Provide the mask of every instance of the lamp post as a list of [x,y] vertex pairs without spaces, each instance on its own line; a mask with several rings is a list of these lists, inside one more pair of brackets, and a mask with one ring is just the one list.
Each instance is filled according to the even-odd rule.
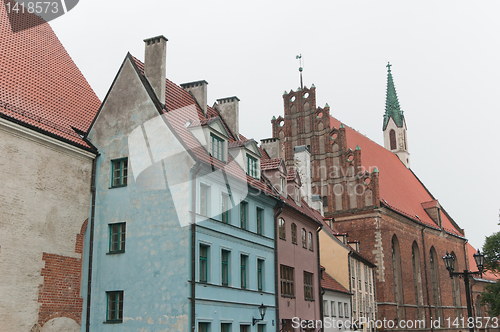
[[[462,272],[454,272],[453,263],[455,257],[446,252],[446,254],[443,258],[446,267],[450,274],[450,279],[456,276],[464,279],[465,284],[466,296],[468,319],[474,316],[472,314],[472,309],[469,279],[475,276],[482,276],[484,265],[484,255],[480,253],[479,248],[473,256],[479,271],[472,272],[472,271],[465,270]],[[474,332],[474,327],[469,328],[469,332]]]
[[267,307],[262,303],[258,308],[259,312],[261,316],[261,318],[260,319],[252,317],[252,325],[255,325],[256,322],[261,321],[264,319]]

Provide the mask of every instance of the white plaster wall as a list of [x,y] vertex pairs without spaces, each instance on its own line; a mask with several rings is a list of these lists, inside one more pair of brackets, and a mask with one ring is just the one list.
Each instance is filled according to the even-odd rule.
[[90,198],[91,158],[62,147],[37,138],[38,134],[1,119],[0,124],[0,266],[0,321],[2,331],[29,331],[38,321],[38,298],[39,286],[44,282],[40,272],[43,266],[42,252],[80,258],[80,254],[75,253],[76,236],[80,231],[83,223],[89,216]]

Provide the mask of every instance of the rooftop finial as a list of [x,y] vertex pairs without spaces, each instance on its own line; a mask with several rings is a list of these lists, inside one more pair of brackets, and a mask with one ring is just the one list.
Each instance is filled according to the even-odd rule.
[[303,84],[302,73],[303,69],[302,64],[302,55],[300,54],[296,56],[296,60],[297,59],[299,60],[299,64],[300,80],[300,85],[302,91],[303,88]]
[[389,61],[388,64],[386,66],[388,69],[389,74],[391,71],[391,66],[392,66]]

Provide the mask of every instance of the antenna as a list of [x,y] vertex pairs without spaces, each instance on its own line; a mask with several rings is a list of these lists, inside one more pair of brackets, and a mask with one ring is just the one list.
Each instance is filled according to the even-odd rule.
[[300,80],[300,85],[302,91],[303,88],[303,84],[302,73],[303,69],[302,64],[302,55],[300,54],[296,56],[296,60],[297,59],[299,60],[299,64]]

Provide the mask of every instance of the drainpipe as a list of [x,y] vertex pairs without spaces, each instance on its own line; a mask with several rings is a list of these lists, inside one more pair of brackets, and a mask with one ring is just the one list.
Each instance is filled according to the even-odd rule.
[[274,252],[275,282],[275,303],[276,325],[276,331],[279,332],[280,330],[279,304],[279,291],[278,284],[279,286],[279,281],[278,250],[278,224],[277,217],[282,213],[285,202],[280,199],[277,204],[278,211],[274,215],[274,225],[275,229],[274,240]]
[[95,183],[96,171],[96,161],[99,155],[99,153],[94,159],[92,164],[91,187],[91,208],[90,227],[89,250],[88,274],[87,297],[86,320],[86,332],[90,332],[90,320],[91,298],[91,292],[92,272],[93,252],[94,230],[95,207],[96,191]]
[[202,166],[201,162],[197,162],[191,170],[190,175],[190,179],[192,187],[191,208],[191,224],[190,228],[191,232],[191,299],[190,303],[191,307],[191,331],[195,332],[196,328],[195,311],[195,285],[196,275],[195,271],[196,263],[196,187],[196,177]]
[[[320,262],[320,255],[319,234],[319,230],[320,232],[322,228],[321,224],[317,229],[316,233],[317,253],[317,258],[318,272],[319,270],[318,277],[318,285],[320,301],[319,302],[320,315],[320,319],[323,323],[324,322],[323,303],[323,296],[324,292],[321,286],[321,282],[322,272]],[[321,326],[321,331],[324,331],[324,327],[322,323]]]
[[[426,288],[426,292],[428,305],[429,311],[429,320],[431,316],[431,308],[429,294],[429,289],[428,285],[429,285],[428,281],[427,270],[427,265],[426,250],[424,234],[424,228],[421,229],[423,248],[424,265]],[[431,320],[430,322],[431,331],[434,331]],[[435,304],[436,306],[435,310],[436,316],[437,318],[437,304]]]

